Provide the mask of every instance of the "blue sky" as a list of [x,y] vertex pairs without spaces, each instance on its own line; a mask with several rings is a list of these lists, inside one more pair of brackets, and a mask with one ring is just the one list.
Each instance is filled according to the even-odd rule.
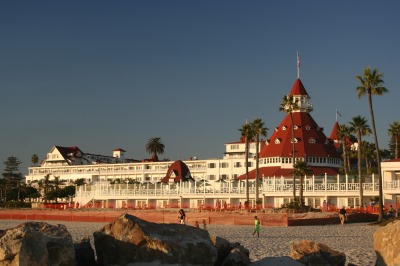
[[390,92],[383,96],[373,98],[380,146],[386,149],[389,138],[387,133],[388,125],[399,120],[398,106],[400,82],[399,75],[400,51],[399,19],[400,1],[394,1],[204,1],[5,1],[0,4],[0,112],[1,120],[0,159],[2,163],[10,156],[16,156],[22,161],[21,170],[25,174],[35,152],[42,160],[53,145],[78,146],[85,152],[109,155],[118,147],[125,149],[128,157],[138,159],[149,158],[144,146],[150,137],[160,137],[165,145],[165,153],[159,158],[186,159],[193,155],[202,158],[222,158],[226,142],[238,141],[240,134],[238,130],[245,121],[260,117],[271,130],[285,117],[278,111],[281,98],[290,91],[297,77],[296,62],[296,50],[300,53],[301,62],[300,77],[314,104],[313,117],[329,137],[335,120],[337,108],[342,115],[338,123],[345,123],[358,114],[370,119],[367,98],[358,99],[355,90],[358,84],[355,75],[361,75],[364,67],[378,68],[384,75],[385,85]]

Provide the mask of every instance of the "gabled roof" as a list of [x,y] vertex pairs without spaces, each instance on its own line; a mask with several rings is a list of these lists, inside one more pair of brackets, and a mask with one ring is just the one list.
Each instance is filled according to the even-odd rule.
[[193,179],[191,175],[190,171],[188,167],[185,163],[180,160],[177,160],[170,166],[165,177],[160,181],[163,182],[169,182],[169,178],[174,178],[174,182],[189,181],[187,180]]
[[290,95],[294,96],[297,95],[305,95],[309,96],[300,79],[297,79],[294,84],[289,94]]
[[126,151],[120,148],[117,148],[112,151],[115,151],[126,152]]
[[51,152],[55,149],[57,149],[63,157],[65,161],[69,164],[70,164],[70,159],[76,157],[80,156],[84,153],[76,146],[68,147],[57,146],[54,146]]
[[[318,126],[309,113],[305,112],[296,112],[292,113],[294,125],[298,128],[294,130],[295,136],[295,157],[340,157],[336,150],[332,141],[325,136],[323,129]],[[287,114],[277,129],[275,130],[270,139],[269,144],[264,146],[260,152],[260,158],[271,157],[291,157],[293,148],[292,143],[292,136],[290,116],[291,115]],[[274,141],[278,139],[281,141]]]

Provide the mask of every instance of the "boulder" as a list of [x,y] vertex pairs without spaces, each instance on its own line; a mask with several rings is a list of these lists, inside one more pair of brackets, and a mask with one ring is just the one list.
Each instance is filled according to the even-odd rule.
[[244,248],[240,243],[232,243],[220,237],[215,236],[211,236],[211,239],[214,245],[217,249],[218,255],[215,265],[230,266],[240,266],[249,265],[251,262],[249,258],[249,250]]
[[75,252],[73,242],[71,236],[64,225],[52,225],[42,222],[26,222],[14,228],[8,229],[2,232],[0,239],[0,259],[1,265],[28,265],[32,266],[53,265],[76,265]]
[[376,265],[380,266],[383,265],[389,266],[394,265],[400,265],[400,221],[398,220],[390,223],[383,227],[377,230],[374,234],[374,249],[377,256],[377,260]]
[[145,263],[151,263],[160,265],[165,264],[192,265],[215,265],[217,258],[217,250],[214,246],[210,238],[208,231],[185,225],[177,224],[158,224],[145,221],[128,214],[124,214],[111,223],[105,226],[93,234],[97,260],[100,265],[121,265]]
[[327,265],[337,266],[341,265],[345,266],[346,259],[345,254],[334,250],[330,248],[325,244],[313,242],[308,240],[301,240],[299,241],[292,241],[290,244],[290,252],[289,256],[298,261],[304,264],[309,266],[320,265],[320,266]]
[[98,264],[96,262],[94,250],[90,242],[90,240],[89,236],[85,236],[80,242],[74,243],[75,253],[76,258],[78,266],[94,266]]

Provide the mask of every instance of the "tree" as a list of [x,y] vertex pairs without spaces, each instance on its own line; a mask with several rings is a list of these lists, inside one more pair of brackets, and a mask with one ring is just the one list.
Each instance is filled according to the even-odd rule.
[[389,125],[388,133],[390,137],[394,140],[395,144],[394,153],[394,158],[397,159],[398,157],[398,145],[400,134],[400,123],[396,121]]
[[383,74],[378,72],[378,69],[371,70],[369,66],[364,68],[363,76],[356,76],[360,83],[360,86],[357,87],[356,90],[358,98],[360,98],[367,94],[368,96],[368,100],[371,117],[372,127],[373,132],[376,151],[376,158],[378,167],[379,181],[379,221],[383,221],[382,220],[384,216],[383,207],[383,179],[382,177],[380,153],[376,129],[372,100],[372,95],[380,96],[383,94],[388,92],[388,89],[382,86],[384,82],[382,78],[383,78]]
[[257,119],[254,119],[251,125],[253,129],[253,132],[255,136],[256,144],[256,164],[255,177],[256,187],[255,185],[256,192],[255,196],[256,204],[259,200],[259,190],[258,186],[259,170],[259,148],[260,136],[262,136],[266,137],[268,128],[264,127],[264,122],[259,118],[255,118]]
[[362,157],[364,158],[366,167],[366,173],[368,174],[372,174],[372,162],[376,159],[375,152],[375,145],[366,141],[362,141],[361,147],[362,145],[361,153],[362,151]]
[[300,181],[299,202],[302,207],[305,205],[303,194],[304,177],[307,175],[312,174],[312,170],[311,168],[306,161],[298,161],[294,166],[293,174],[296,176],[299,176],[300,180]]
[[246,179],[246,202],[249,203],[249,173],[248,169],[249,149],[249,143],[253,138],[254,134],[252,126],[246,122],[239,130],[241,132],[241,136],[245,141],[245,159]]
[[19,170],[19,166],[22,162],[16,157],[15,156],[11,156],[7,158],[7,160],[3,162],[5,166],[3,174],[2,175],[5,181],[4,184],[5,197],[5,201],[7,201],[7,191],[9,188],[13,188],[17,186],[20,182],[22,178],[22,175]]
[[357,149],[358,159],[358,166],[359,184],[360,188],[358,189],[360,190],[359,201],[360,206],[362,205],[363,201],[363,181],[361,169],[361,160],[362,140],[362,136],[368,135],[372,132],[369,126],[365,117],[357,116],[352,118],[352,121],[349,122],[350,126],[350,130],[355,133],[356,133],[357,137],[357,141],[358,145]]
[[338,130],[338,138],[340,139],[342,146],[343,154],[342,152],[343,161],[343,165],[345,174],[347,175],[350,167],[347,162],[348,162],[347,157],[347,140],[350,136],[350,128],[347,126],[343,124],[344,125],[339,125]]
[[31,160],[34,165],[35,167],[36,165],[37,164],[39,159],[37,155],[38,154],[33,154],[31,158]]
[[[291,137],[292,145],[292,154],[293,168],[294,170],[295,160],[295,138],[294,127],[293,116],[293,112],[299,110],[300,108],[297,101],[295,99],[292,95],[285,95],[282,100],[280,106],[279,111],[288,113],[289,114],[291,123],[291,127],[292,139]],[[296,187],[295,189],[296,183],[296,177],[293,173],[293,201],[297,200],[296,199]]]
[[158,137],[154,137],[149,139],[145,147],[147,152],[148,152],[153,155],[151,159],[156,162],[159,161],[157,154],[162,154],[164,153],[164,149],[165,147],[161,140],[162,139]]

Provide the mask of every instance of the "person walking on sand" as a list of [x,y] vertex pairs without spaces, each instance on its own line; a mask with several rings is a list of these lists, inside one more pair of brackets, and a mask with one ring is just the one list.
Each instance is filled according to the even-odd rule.
[[178,218],[180,219],[180,223],[182,224],[186,224],[186,217],[185,213],[183,209],[180,209],[179,212],[180,216]]
[[254,220],[255,226],[255,228],[253,234],[252,233],[253,237],[257,232],[257,237],[259,237],[260,225],[260,221],[257,216],[254,216],[255,222]]
[[344,225],[344,221],[347,220],[347,214],[344,206],[340,209],[339,214],[339,216],[341,224],[342,225]]
[[207,228],[207,227],[205,219],[203,219],[202,222],[202,227],[205,231]]
[[198,221],[195,221],[194,226],[195,228],[199,228],[199,224]]

